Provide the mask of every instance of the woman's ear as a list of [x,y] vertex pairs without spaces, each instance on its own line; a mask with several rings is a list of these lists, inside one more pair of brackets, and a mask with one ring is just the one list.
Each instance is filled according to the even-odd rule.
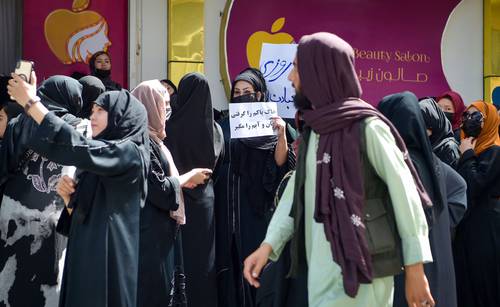
[[260,101],[262,96],[262,92],[258,91],[257,93],[256,91],[256,95],[257,101]]

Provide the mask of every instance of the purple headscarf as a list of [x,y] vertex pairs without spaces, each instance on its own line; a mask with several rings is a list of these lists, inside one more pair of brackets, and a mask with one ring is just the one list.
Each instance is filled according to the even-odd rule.
[[314,110],[304,110],[303,117],[307,125],[320,135],[317,153],[316,199],[314,216],[316,221],[323,224],[326,237],[330,243],[333,259],[341,267],[345,292],[352,297],[356,296],[360,283],[370,283],[373,277],[371,262],[363,221],[364,190],[361,160],[360,143],[361,139],[360,124],[364,118],[374,116],[380,118],[389,126],[412,174],[423,204],[430,206],[431,202],[411,162],[403,141],[391,123],[373,107],[359,98],[362,92],[354,67],[354,51],[349,44],[337,36],[329,33],[318,33],[302,37],[298,45],[297,62],[301,85],[299,90],[311,101]]

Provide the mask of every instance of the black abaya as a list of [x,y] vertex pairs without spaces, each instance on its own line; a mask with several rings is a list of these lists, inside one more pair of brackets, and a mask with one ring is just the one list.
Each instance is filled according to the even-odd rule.
[[[216,186],[217,250],[217,274],[219,297],[224,305],[231,306],[255,306],[256,288],[251,288],[243,278],[243,260],[260,246],[265,236],[274,207],[273,205],[277,187],[286,173],[295,167],[295,156],[290,145],[287,160],[283,166],[278,166],[275,161],[274,154],[276,141],[267,149],[254,148],[239,140],[231,140],[229,130],[229,119],[225,118],[220,124],[223,128],[226,148],[226,154]],[[292,136],[288,136],[289,141]]]
[[216,163],[223,157],[223,138],[220,126],[213,121],[213,113],[209,87],[207,80],[201,75],[194,72],[183,77],[179,84],[177,103],[172,106],[172,115],[167,124],[166,132],[167,136],[166,143],[172,154],[176,166],[181,174],[185,173],[194,168],[204,167],[215,170],[212,178],[205,184],[199,186],[192,190],[184,189],[184,196],[186,223],[182,228],[184,264],[186,279],[186,287],[188,306],[193,307],[208,307],[217,306],[217,296],[215,262],[215,234],[213,178],[217,177]]
[[[413,163],[424,186],[432,201],[433,207],[425,209],[428,216],[432,216],[429,234],[429,240],[434,261],[423,265],[429,284],[432,296],[436,302],[436,306],[451,307],[456,306],[456,297],[455,276],[453,262],[450,231],[451,227],[448,207],[445,177],[439,160],[433,152],[430,140],[427,135],[425,122],[416,97],[411,93],[406,92],[385,97],[380,103],[378,108],[394,125],[404,140],[408,149]],[[407,306],[405,291],[404,274],[395,276],[394,307]]]
[[74,208],[71,216],[65,209],[58,224],[69,224],[69,234],[59,306],[94,306],[99,307],[110,306],[136,306],[139,241],[139,221],[140,209],[144,204],[147,191],[146,176],[149,165],[149,139],[146,125],[147,115],[141,103],[125,91],[104,93],[95,102],[108,112],[108,124],[105,130],[92,140],[85,139],[71,127],[50,113],[46,115],[34,136],[42,142],[33,147],[36,151],[53,160],[64,165],[74,165],[81,171],[76,192],[72,195],[70,203]]
[[140,243],[138,289],[138,307],[155,307],[168,306],[173,284],[175,266],[174,247],[177,224],[175,220],[170,217],[170,211],[177,211],[180,201],[181,193],[179,181],[171,176],[169,163],[160,146],[154,140],[150,139],[150,171],[148,177],[148,193],[145,206],[141,209],[140,224]]
[[[276,190],[283,177],[287,172],[295,167],[295,157],[290,145],[286,162],[281,166],[277,166],[274,155],[278,139],[277,135],[232,140],[230,135],[229,122],[229,116],[221,120],[224,136],[226,154],[221,169],[221,174],[215,187],[216,193],[217,278],[220,303],[225,306],[235,306],[248,307],[256,305],[256,289],[251,287],[243,278],[243,260],[259,247],[265,236],[268,224],[272,214]],[[266,82],[261,72],[254,68],[246,68],[233,80],[231,93],[232,103],[262,101],[267,101],[268,94]],[[241,81],[247,82],[253,86],[254,93],[242,95],[235,97],[235,84]],[[290,143],[293,139],[287,132],[287,139]],[[290,131],[287,125],[286,132]]]
[[457,278],[457,290],[459,306],[467,307],[471,306],[478,307],[500,306],[500,146],[493,146],[476,156],[472,149],[465,152],[459,162],[458,171],[465,179],[468,185],[468,197],[469,201],[466,216],[458,227],[454,244],[455,265]]

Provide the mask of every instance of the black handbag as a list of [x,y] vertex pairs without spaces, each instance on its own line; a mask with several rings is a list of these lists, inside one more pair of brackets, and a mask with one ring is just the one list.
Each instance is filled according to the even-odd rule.
[[177,225],[174,247],[174,273],[172,279],[170,298],[168,306],[171,307],[187,307],[186,282],[186,277],[184,271],[182,245],[181,230],[179,225]]

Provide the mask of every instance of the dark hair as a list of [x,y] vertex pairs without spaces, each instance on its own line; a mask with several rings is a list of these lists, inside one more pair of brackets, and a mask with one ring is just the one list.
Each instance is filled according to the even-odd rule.
[[10,102],[7,102],[0,104],[0,111],[3,110],[7,115],[8,121],[16,117],[24,111],[23,107],[21,107],[18,103],[9,101]]
[[426,96],[418,98],[418,100],[419,102],[427,99],[431,99],[435,101],[437,103],[438,100],[436,96]]
[[3,104],[9,101],[13,101],[10,99],[10,95],[9,97],[7,89],[8,82],[11,78],[12,77],[0,75],[0,104],[4,105]]
[[78,80],[88,75],[86,75],[86,74],[79,71],[75,71],[69,76],[72,78]]
[[166,83],[173,88],[174,92],[174,94],[177,94],[178,91],[176,86],[175,85],[171,80],[167,79],[162,79],[164,80],[160,80],[160,82],[165,83]]
[[93,74],[95,71],[95,64],[96,58],[104,54],[107,55],[111,63],[111,58],[108,52],[104,51],[99,51],[95,53],[94,53],[90,59],[89,62],[89,66],[91,74]]

